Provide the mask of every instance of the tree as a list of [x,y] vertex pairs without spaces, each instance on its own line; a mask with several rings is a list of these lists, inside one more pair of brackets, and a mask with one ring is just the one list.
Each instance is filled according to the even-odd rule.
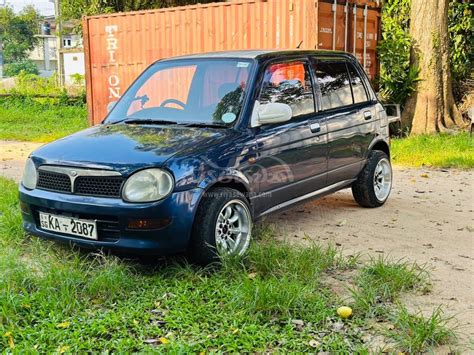
[[202,3],[209,3],[219,1],[217,0],[62,0],[61,5],[62,16],[66,19],[79,19],[84,15],[93,15],[118,12],[143,10],[150,9],[177,6],[181,6]]
[[35,36],[38,32],[38,14],[32,6],[28,6],[24,8],[22,12],[16,15],[10,7],[4,7],[0,8],[0,38],[3,45],[5,62],[7,63],[20,62],[26,59],[29,53],[34,47],[37,42],[37,38]]
[[419,80],[416,91],[407,101],[403,117],[404,122],[411,122],[411,134],[428,134],[447,131],[457,126],[463,126],[464,123],[453,98],[448,46],[448,0],[412,0],[410,14],[410,32],[413,42],[411,53],[411,65],[419,69]]

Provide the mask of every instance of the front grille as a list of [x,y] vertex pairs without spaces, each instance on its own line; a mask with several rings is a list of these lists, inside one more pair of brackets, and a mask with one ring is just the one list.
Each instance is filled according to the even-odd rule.
[[120,197],[121,188],[123,181],[123,177],[106,177],[83,176],[76,178],[74,191],[76,194],[85,195],[99,196],[110,197]]
[[74,168],[54,166],[43,166],[38,169],[38,175],[37,188],[45,190],[72,194],[92,196],[103,197],[120,198],[121,194],[121,189],[124,179],[119,172],[101,170]]
[[71,193],[71,181],[68,175],[49,171],[39,170],[38,175],[37,188],[46,190],[62,192],[66,192]]

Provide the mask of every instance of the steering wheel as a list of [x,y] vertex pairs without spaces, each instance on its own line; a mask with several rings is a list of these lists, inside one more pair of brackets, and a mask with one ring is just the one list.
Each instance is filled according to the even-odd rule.
[[181,101],[177,99],[165,99],[160,105],[160,107],[164,107],[168,104],[175,104],[182,107],[184,109],[186,106],[186,104]]

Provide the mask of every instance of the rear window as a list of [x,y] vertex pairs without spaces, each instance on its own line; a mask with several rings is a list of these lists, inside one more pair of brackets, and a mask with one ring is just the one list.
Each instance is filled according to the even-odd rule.
[[327,110],[349,105],[353,104],[352,93],[350,83],[350,79],[345,62],[318,62],[315,66],[315,71],[321,94],[321,102],[322,110]]
[[350,75],[353,94],[355,103],[360,103],[365,102],[369,100],[368,97],[366,89],[362,81],[361,77],[354,67],[354,65],[350,63],[346,63],[349,70]]

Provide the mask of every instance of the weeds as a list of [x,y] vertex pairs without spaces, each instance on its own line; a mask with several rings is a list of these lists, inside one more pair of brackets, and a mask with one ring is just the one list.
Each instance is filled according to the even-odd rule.
[[440,345],[448,344],[456,339],[456,335],[455,328],[450,324],[453,320],[452,317],[445,316],[441,307],[436,308],[429,317],[425,317],[419,312],[415,314],[410,314],[404,305],[399,305],[398,310],[395,314],[393,322],[396,329],[388,335],[396,342],[399,349],[408,353],[421,353]]
[[429,277],[425,267],[403,261],[393,262],[382,256],[377,258],[372,258],[368,264],[361,269],[356,281],[356,287],[349,289],[354,300],[354,306],[356,310],[370,317],[376,317],[384,313],[384,309],[388,303],[393,303],[402,292],[412,291],[418,289],[425,291],[429,288]]

